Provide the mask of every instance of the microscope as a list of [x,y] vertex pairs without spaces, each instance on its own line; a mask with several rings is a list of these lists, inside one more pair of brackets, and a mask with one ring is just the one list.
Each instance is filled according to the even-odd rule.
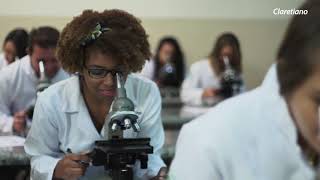
[[116,73],[117,87],[117,95],[113,101],[111,107],[111,111],[105,120],[104,128],[106,140],[100,140],[95,142],[95,146],[93,150],[89,155],[92,160],[92,165],[97,166],[104,166],[105,170],[109,172],[109,176],[114,180],[133,180],[133,168],[137,160],[140,160],[140,169],[147,169],[148,155],[153,153],[153,148],[150,144],[150,138],[123,138],[124,131],[133,128],[134,132],[139,132],[141,130],[137,121],[139,116],[139,113],[135,111],[133,102],[127,97],[121,73]]
[[168,56],[164,59],[166,59],[166,63],[159,69],[159,73],[158,78],[160,85],[167,86],[175,86],[178,80],[177,75],[177,71],[172,61],[172,57],[170,56]]
[[37,95],[41,92],[43,91],[50,86],[51,83],[49,79],[46,75],[45,73],[44,62],[45,61],[41,60],[39,62],[40,76],[39,81],[37,87]]
[[[38,64],[39,66],[40,72],[40,76],[37,87],[36,88],[36,96],[38,96],[40,92],[44,91],[45,89],[49,87],[51,83],[49,79],[46,75],[45,73],[44,60],[40,60]],[[27,115],[30,120],[32,120],[34,108],[34,105],[32,105],[32,106],[28,108],[26,112],[27,112]]]
[[221,82],[221,94],[224,98],[228,98],[238,94],[241,92],[241,88],[243,85],[243,81],[239,74],[231,67],[229,59],[227,56],[223,56],[223,61],[225,65],[225,70],[222,75]]

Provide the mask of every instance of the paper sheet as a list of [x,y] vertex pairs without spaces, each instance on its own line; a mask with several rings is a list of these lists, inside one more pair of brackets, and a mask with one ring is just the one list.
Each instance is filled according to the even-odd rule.
[[25,141],[25,138],[24,138],[17,136],[0,136],[0,148],[8,147],[23,146]]

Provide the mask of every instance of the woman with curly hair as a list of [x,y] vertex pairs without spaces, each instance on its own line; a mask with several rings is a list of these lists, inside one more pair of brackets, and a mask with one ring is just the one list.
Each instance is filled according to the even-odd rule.
[[128,98],[132,100],[137,110],[141,112],[138,122],[141,128],[141,132],[134,132],[132,128],[125,131],[123,136],[131,138],[150,137],[154,150],[148,161],[148,169],[143,170],[138,167],[134,167],[134,175],[136,179],[163,179],[165,172],[164,164],[160,156],[160,150],[164,142],[164,132],[160,117],[161,105],[160,95],[156,85],[151,81],[138,76],[133,73],[141,70],[145,60],[149,58],[151,53],[146,33],[139,20],[127,12],[119,10],[106,10],[100,13],[92,10],[85,10],[81,15],[74,18],[63,30],[58,43],[57,55],[64,69],[76,75],[62,82],[52,86],[40,94],[35,107],[33,123],[25,144],[25,151],[32,156],[31,165],[31,178],[36,179],[74,179],[78,178],[85,179],[106,179],[107,175],[103,166],[88,166],[82,165],[77,161],[90,161],[88,156],[83,153],[93,150],[95,141],[104,139],[105,135],[104,130],[105,118],[109,114],[111,104],[116,94],[116,77],[118,73],[123,75]]

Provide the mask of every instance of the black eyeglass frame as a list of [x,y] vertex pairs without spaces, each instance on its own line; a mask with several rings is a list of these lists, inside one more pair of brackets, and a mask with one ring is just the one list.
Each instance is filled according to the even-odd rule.
[[[114,77],[115,77],[117,73],[121,74],[123,76],[129,74],[128,72],[124,70],[119,68],[120,69],[109,69],[97,67],[89,67],[85,66],[84,68],[85,68],[89,76],[94,79],[100,79],[105,78],[110,72],[113,78]],[[94,75],[93,71],[96,70],[101,71],[101,75]]]

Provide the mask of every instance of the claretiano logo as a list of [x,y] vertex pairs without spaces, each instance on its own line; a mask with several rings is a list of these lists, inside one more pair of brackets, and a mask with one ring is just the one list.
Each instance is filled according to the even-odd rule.
[[276,8],[273,10],[273,14],[276,15],[306,15],[308,14],[308,10],[291,9],[284,9]]

